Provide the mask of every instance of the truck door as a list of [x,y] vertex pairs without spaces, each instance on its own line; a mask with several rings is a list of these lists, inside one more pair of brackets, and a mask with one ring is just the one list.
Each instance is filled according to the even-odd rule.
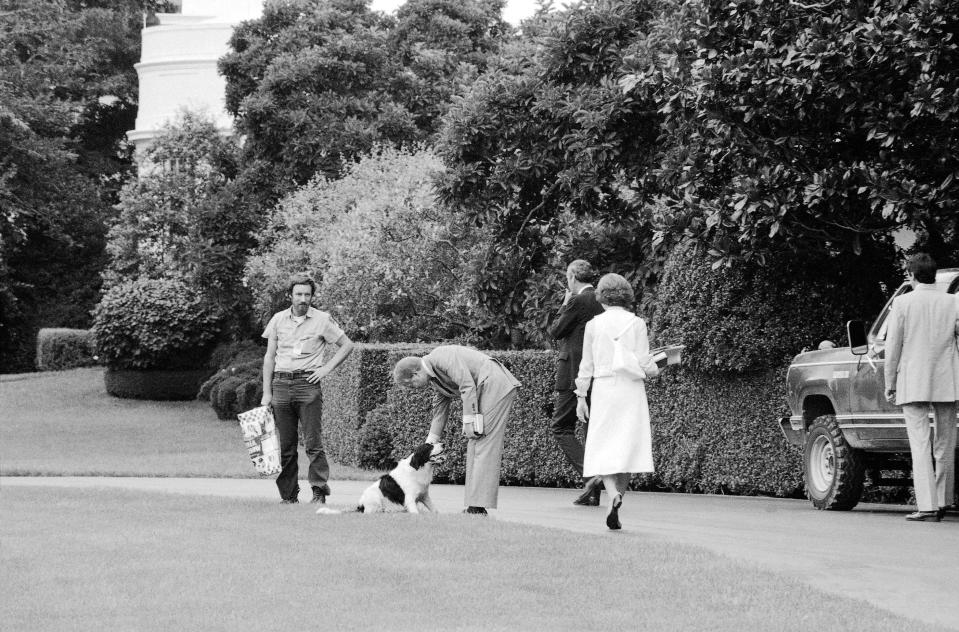
[[856,367],[855,376],[850,382],[851,387],[850,398],[850,409],[863,417],[876,416],[886,418],[890,416],[901,417],[901,409],[885,400],[884,360],[888,318],[893,299],[912,290],[911,286],[907,283],[899,287],[880,313],[869,332],[869,350]]

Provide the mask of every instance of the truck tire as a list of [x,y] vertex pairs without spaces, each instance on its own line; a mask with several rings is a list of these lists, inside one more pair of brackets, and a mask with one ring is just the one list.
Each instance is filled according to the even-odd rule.
[[851,510],[859,501],[863,490],[865,470],[862,454],[848,445],[842,434],[834,415],[823,415],[815,419],[808,430],[804,447],[804,474],[806,495],[816,508],[822,510]]

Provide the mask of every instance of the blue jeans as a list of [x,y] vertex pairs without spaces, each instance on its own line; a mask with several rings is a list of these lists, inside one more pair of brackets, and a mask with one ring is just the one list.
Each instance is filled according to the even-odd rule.
[[309,485],[320,487],[328,494],[329,465],[322,441],[322,394],[320,384],[310,384],[305,375],[292,378],[274,377],[272,384],[273,395],[272,404],[280,444],[281,470],[276,482],[281,497],[285,499],[296,498],[299,492],[298,477],[298,428],[302,426],[306,453],[310,462],[308,474]]

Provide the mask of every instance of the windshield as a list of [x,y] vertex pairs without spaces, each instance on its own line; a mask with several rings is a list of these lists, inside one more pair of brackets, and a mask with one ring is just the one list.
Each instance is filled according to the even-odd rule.
[[[901,285],[886,304],[870,330],[869,335],[869,341],[881,340],[885,340],[886,332],[886,320],[894,298],[912,291],[912,287],[908,282]],[[959,269],[948,269],[944,270],[940,270],[936,279],[936,286],[939,290],[955,294],[959,289]]]

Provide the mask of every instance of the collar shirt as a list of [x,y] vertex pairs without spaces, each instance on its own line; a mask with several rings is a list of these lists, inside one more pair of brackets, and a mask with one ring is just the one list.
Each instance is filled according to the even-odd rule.
[[332,318],[329,313],[310,307],[305,316],[299,319],[292,314],[292,307],[277,313],[271,318],[261,337],[276,339],[277,347],[274,370],[288,372],[306,370],[314,370],[325,364],[324,353],[329,345],[333,344],[343,336],[344,332]]
[[591,284],[587,284],[580,288],[576,295],[583,294],[581,293],[587,289],[593,289],[593,287]]

